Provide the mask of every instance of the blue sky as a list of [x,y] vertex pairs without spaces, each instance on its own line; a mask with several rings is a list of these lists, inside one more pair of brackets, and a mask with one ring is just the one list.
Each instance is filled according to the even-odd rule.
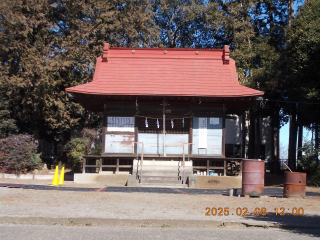
[[[287,159],[287,153],[289,138],[289,123],[288,123],[281,127],[280,132],[280,159]],[[311,132],[304,128],[303,135],[303,142],[304,142],[311,139]]]

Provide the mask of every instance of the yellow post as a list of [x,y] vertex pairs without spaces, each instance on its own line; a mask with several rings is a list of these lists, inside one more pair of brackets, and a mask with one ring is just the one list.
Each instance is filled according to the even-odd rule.
[[64,185],[64,175],[65,167],[62,167],[62,168],[59,179],[59,183],[57,184],[61,185]]
[[58,173],[59,169],[58,171],[58,166],[56,166],[54,175],[51,185],[58,185]]

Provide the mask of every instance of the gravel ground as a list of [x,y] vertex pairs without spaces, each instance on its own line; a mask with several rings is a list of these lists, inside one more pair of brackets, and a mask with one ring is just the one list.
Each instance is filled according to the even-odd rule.
[[[220,195],[197,195],[175,194],[141,193],[109,192],[89,192],[46,190],[34,190],[0,187],[0,223],[5,224],[28,224],[102,226],[130,226],[159,227],[164,226],[188,228],[193,227],[228,227],[239,228],[247,226],[270,227],[286,226],[291,227],[320,228],[320,197],[294,198],[281,198],[269,197],[255,198],[231,197]],[[0,182],[49,185],[51,181],[47,181],[0,179]],[[221,216],[211,214],[212,208],[228,208],[229,214],[225,211]],[[96,185],[82,185],[71,182],[65,182],[65,187],[103,187]],[[255,216],[255,208],[259,210],[266,209],[266,215]],[[300,215],[293,216],[291,211],[295,208],[300,209]],[[280,207],[285,209],[285,216],[280,216]],[[306,190],[320,192],[318,188],[309,188]],[[241,213],[247,212],[247,216],[237,216]],[[275,208],[279,210],[277,216]]]
[[250,239],[269,240],[291,240],[314,239],[319,238],[319,232],[314,229],[267,229],[250,227],[241,229],[219,228],[158,228],[136,227],[110,226],[92,226],[88,227],[76,226],[68,227],[57,225],[53,226],[41,225],[12,225],[0,225],[0,239],[5,240],[11,240],[21,239],[22,235],[24,240],[43,240],[45,235],[46,240],[54,239],[55,240],[59,239],[63,240],[67,239],[86,240],[90,239],[99,240],[111,239],[113,240],[117,239],[121,240],[126,239],[137,239],[141,240],[158,239],[174,240],[181,239],[185,240],[204,239],[212,240],[216,239],[221,240],[246,240]]

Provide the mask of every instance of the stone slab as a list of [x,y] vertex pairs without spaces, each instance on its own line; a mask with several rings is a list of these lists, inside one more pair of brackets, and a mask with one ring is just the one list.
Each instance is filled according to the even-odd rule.
[[85,173],[86,174],[79,173],[75,173],[74,176],[74,181],[75,183],[86,184],[96,184],[96,183],[105,185],[106,186],[125,186],[127,182],[128,178],[128,174],[115,174],[111,175],[105,174]]
[[210,189],[223,188],[227,189],[228,188],[241,188],[242,186],[242,179],[241,177],[225,176],[197,176],[197,179],[195,188],[206,189]]

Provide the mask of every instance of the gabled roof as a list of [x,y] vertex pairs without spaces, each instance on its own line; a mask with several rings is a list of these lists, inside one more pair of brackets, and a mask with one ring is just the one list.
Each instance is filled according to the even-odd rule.
[[229,58],[229,47],[225,45],[224,49],[217,50],[207,49],[138,48],[119,48],[109,47],[109,44],[105,44],[103,51],[103,56],[97,59],[93,81],[88,83],[73,87],[67,88],[66,91],[73,93],[95,95],[140,96],[170,96],[222,98],[229,98],[261,96],[264,92],[256,90],[243,86],[238,83],[235,61]]

